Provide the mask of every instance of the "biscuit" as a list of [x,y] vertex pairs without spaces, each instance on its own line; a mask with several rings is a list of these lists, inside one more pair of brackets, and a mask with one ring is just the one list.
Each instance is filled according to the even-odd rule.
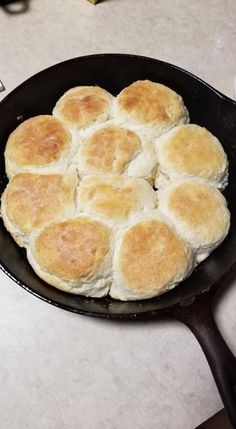
[[72,175],[66,175],[54,174],[46,175],[31,173],[19,173],[12,178],[8,184],[2,196],[1,211],[2,217],[6,228],[12,235],[17,243],[21,246],[27,245],[30,235],[34,230],[42,227],[46,224],[66,216],[75,214],[75,190],[77,182],[76,176]]
[[64,93],[62,97],[57,102],[53,110],[53,115],[60,120],[67,126],[80,130],[99,122],[103,122],[109,119],[112,115],[113,97],[109,92],[97,86],[79,86],[71,89]]
[[227,157],[218,139],[204,128],[194,124],[189,124],[174,128],[159,139],[156,140],[155,144],[159,166],[155,183],[157,188],[161,188],[170,182],[174,182],[181,179],[185,179],[197,177],[221,189],[227,187],[228,173],[228,164]]
[[179,234],[189,242],[197,254],[197,261],[199,262],[206,258],[215,248],[219,246],[226,236],[228,232],[230,224],[230,214],[227,208],[227,204],[225,199],[221,192],[214,187],[210,185],[205,184],[200,181],[193,180],[171,185],[159,192],[159,210],[172,224]]
[[102,224],[86,217],[79,217],[81,218],[68,219],[48,225],[33,239],[27,251],[28,260],[39,277],[51,285],[66,292],[95,297],[100,297],[107,294],[111,283],[111,247],[110,240],[111,238],[109,229]]
[[157,203],[156,194],[150,185],[143,179],[131,178],[127,178],[120,176],[86,176],[80,183],[78,191],[78,198],[77,203],[78,211],[81,211],[86,214],[97,216],[103,218],[106,223],[113,225],[118,226],[128,221],[133,217],[138,215],[141,213],[155,208]]
[[83,136],[79,149],[78,158],[78,172],[80,177],[90,174],[105,175],[123,174],[128,176],[137,177],[141,177],[146,179],[153,183],[155,172],[156,174],[156,158],[155,151],[152,144],[142,141],[137,134],[124,128],[111,124],[102,126]]
[[49,115],[39,115],[25,121],[16,128],[10,135],[7,142],[5,152],[5,163],[7,176],[10,178],[15,174],[22,171],[27,171],[36,169],[45,172],[49,172],[53,170],[61,171],[65,171],[69,160],[70,153],[71,135],[58,120]]
[[134,224],[130,227],[121,233],[115,248],[113,268],[113,282],[111,287],[110,294],[113,298],[121,300],[136,300],[150,298],[161,294],[171,289],[190,274],[194,264],[194,257],[189,247],[175,232],[175,231],[156,214],[152,214]]
[[124,88],[118,95],[114,104],[114,117],[116,122],[137,132],[151,139],[159,136],[166,132],[173,127],[179,124],[183,124],[189,122],[189,117],[188,112],[181,97],[174,91],[164,85],[147,80],[139,80]]

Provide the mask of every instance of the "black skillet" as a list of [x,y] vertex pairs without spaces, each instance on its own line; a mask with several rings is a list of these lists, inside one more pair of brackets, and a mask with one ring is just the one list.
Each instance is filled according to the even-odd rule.
[[66,294],[49,286],[37,277],[27,262],[24,251],[18,247],[1,223],[0,246],[0,261],[2,270],[18,284],[31,293],[51,304],[79,314],[110,319],[131,320],[157,318],[167,315],[173,316],[187,325],[196,336],[206,356],[225,406],[228,411],[232,424],[236,427],[236,360],[222,338],[215,324],[211,311],[212,300],[217,290],[224,287],[226,280],[236,267],[236,103],[193,75],[175,66],[153,59],[131,55],[113,54],[104,54],[77,58],[58,64],[43,71],[27,80],[6,97],[0,104],[0,194],[7,182],[4,170],[4,148],[9,133],[23,120],[36,115],[50,113],[57,99],[69,88],[79,85],[99,85],[115,95],[123,88],[138,79],[148,79],[166,84],[182,96],[190,113],[191,122],[204,126],[220,139],[228,156],[230,164],[229,185],[225,192],[232,218],[231,227],[228,237],[216,251],[194,271],[190,278],[172,291],[158,298],[136,302],[120,302],[110,299],[92,299]]

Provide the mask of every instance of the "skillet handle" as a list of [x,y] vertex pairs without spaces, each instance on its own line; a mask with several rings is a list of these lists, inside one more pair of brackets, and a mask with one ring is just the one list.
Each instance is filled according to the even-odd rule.
[[176,306],[173,310],[172,314],[179,320],[186,324],[192,331],[199,343],[207,359],[225,407],[227,411],[233,427],[236,428],[236,359],[223,339],[218,329],[212,314],[211,307],[211,297],[209,293],[204,293],[196,297],[194,301],[184,306]]

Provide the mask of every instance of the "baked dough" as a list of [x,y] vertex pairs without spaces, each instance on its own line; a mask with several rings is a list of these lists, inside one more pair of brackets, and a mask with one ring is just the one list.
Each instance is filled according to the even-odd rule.
[[225,198],[215,187],[205,184],[197,180],[187,181],[181,183],[173,184],[159,192],[159,210],[172,224],[177,231],[188,241],[196,253],[198,262],[206,258],[224,239],[228,233],[230,222],[230,215]]
[[113,270],[114,270],[112,286],[109,294],[114,298],[122,300],[134,300],[150,298],[161,294],[173,288],[180,281],[187,277],[190,273],[194,265],[194,258],[189,247],[175,232],[172,228],[159,217],[156,212],[133,224],[131,227],[120,233],[115,249]]
[[31,171],[35,169],[35,172],[66,171],[70,160],[71,142],[71,135],[58,120],[49,115],[39,115],[25,121],[16,128],[10,135],[7,142],[5,152],[5,163],[7,176],[10,178],[17,173],[23,171]]
[[78,178],[74,175],[65,175],[55,174],[45,175],[33,173],[19,173],[12,178],[8,184],[2,196],[1,209],[2,218],[6,228],[13,236],[17,243],[21,246],[28,245],[30,234],[36,229],[40,228],[49,223],[65,216],[71,216],[75,215],[75,192]]
[[82,136],[78,156],[78,170],[80,178],[88,174],[105,175],[109,175],[118,174],[135,177],[142,177],[153,183],[156,170],[156,158],[155,151],[152,144],[141,140],[137,134],[127,129],[112,124],[99,127]]
[[103,122],[111,118],[113,102],[113,96],[105,90],[97,86],[78,86],[67,91],[63,95],[57,102],[53,110],[53,115],[62,121],[66,126],[78,129],[83,129],[98,122]]
[[109,291],[111,280],[111,234],[108,228],[102,224],[86,217],[81,217],[74,219],[68,219],[48,225],[37,235],[33,239],[27,251],[28,260],[37,274],[45,281],[61,290],[77,294],[95,297],[100,297],[106,295]]
[[228,164],[227,157],[219,140],[206,129],[195,124],[189,124],[176,127],[155,141],[155,145],[159,164],[155,183],[157,188],[161,188],[171,182],[175,182],[181,179],[185,179],[197,177],[223,190],[227,186],[228,178]]
[[151,139],[159,136],[163,134],[173,127],[179,124],[183,124],[189,122],[189,117],[188,112],[180,95],[166,86],[164,85],[147,80],[139,80],[124,88],[117,97],[114,106],[114,115],[115,119],[118,123],[139,133]]
[[101,217],[105,222],[114,226],[118,227],[127,222],[133,217],[137,216],[141,213],[155,208],[157,204],[157,200],[155,191],[152,188],[145,180],[133,178],[125,178],[121,176],[86,176],[80,183],[78,191],[78,198],[77,202],[78,212],[82,212],[86,214]]
[[27,120],[17,127],[8,138],[5,153],[6,171],[10,180],[2,196],[1,213],[5,226],[19,245],[26,247],[28,260],[38,276],[54,287],[70,293],[94,297],[110,296],[120,300],[139,300],[157,296],[171,289],[191,274],[193,268],[210,254],[226,237],[230,224],[230,216],[225,199],[218,189],[224,189],[228,180],[228,163],[226,154],[218,139],[205,129],[195,124],[189,124],[189,115],[181,96],[163,84],[144,80],[135,82],[125,88],[115,97],[105,90],[97,86],[79,86],[68,90],[57,102],[53,110],[53,116],[41,115]]

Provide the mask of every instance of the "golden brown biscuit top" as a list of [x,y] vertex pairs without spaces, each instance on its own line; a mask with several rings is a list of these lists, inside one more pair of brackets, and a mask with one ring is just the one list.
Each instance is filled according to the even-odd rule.
[[172,169],[174,167],[179,172],[183,172],[192,176],[197,176],[205,178],[210,178],[213,174],[222,170],[225,162],[225,158],[222,152],[219,148],[217,144],[214,143],[212,134],[204,128],[193,124],[189,124],[179,128],[170,136],[164,147],[163,156],[164,161],[171,165]]
[[58,120],[49,115],[40,115],[27,120],[18,126],[11,134],[8,139],[5,154],[7,158],[8,162],[12,162],[22,167],[31,166],[35,166],[39,167],[57,160],[63,151],[68,147],[70,140],[70,135]]
[[60,115],[60,119],[64,121],[69,125],[74,126],[78,128],[83,128],[90,125],[94,122],[101,117],[103,121],[109,118],[109,96],[106,91],[99,87],[92,86],[90,87],[77,87],[67,91],[57,103],[56,106],[56,112]]
[[77,280],[87,275],[95,270],[102,262],[105,256],[109,251],[109,234],[107,229],[100,223],[84,218],[66,220],[58,223],[51,224],[45,228],[35,240],[33,253],[39,265],[50,274],[66,280]]
[[93,170],[100,171],[105,173],[122,174],[127,164],[134,156],[141,147],[141,143],[139,137],[133,132],[117,126],[106,126],[96,131],[82,143],[80,154],[83,158],[83,161],[87,168],[91,168]]
[[65,176],[57,174],[44,175],[28,173],[19,173],[12,178],[6,189],[5,204],[5,208],[7,215],[13,224],[17,226],[23,233],[29,233],[35,228],[41,227],[50,222],[59,219],[71,206],[73,210],[76,179],[74,176]]
[[224,231],[225,227],[225,216],[224,214],[226,206],[222,194],[216,189],[210,186],[196,182],[184,182],[175,187],[173,191],[168,196],[167,202],[168,212],[177,219],[179,219],[186,227],[191,229],[194,233],[198,232],[200,240],[212,241],[218,233]]
[[165,122],[175,122],[181,116],[183,108],[179,96],[169,88],[161,84],[155,83],[148,80],[136,81],[121,91],[117,98],[120,107],[122,111],[135,120],[142,124]]
[[92,176],[87,176],[81,183],[78,193],[79,199],[79,203],[83,204],[84,209],[88,211],[89,213],[101,215],[114,220],[124,220],[128,218],[130,214],[139,208],[140,199],[144,196],[144,190],[140,189],[140,183],[137,183],[135,180],[131,179],[126,180],[119,176],[117,177],[113,176],[109,177],[109,181],[101,177]]
[[187,255],[187,248],[183,241],[164,223],[156,220],[147,220],[139,223],[130,228],[124,235],[119,252],[118,263],[119,269],[126,285],[127,289],[134,290],[140,293],[145,293],[153,291],[159,291],[169,282],[176,279],[180,275],[184,273],[187,267],[188,262]]

